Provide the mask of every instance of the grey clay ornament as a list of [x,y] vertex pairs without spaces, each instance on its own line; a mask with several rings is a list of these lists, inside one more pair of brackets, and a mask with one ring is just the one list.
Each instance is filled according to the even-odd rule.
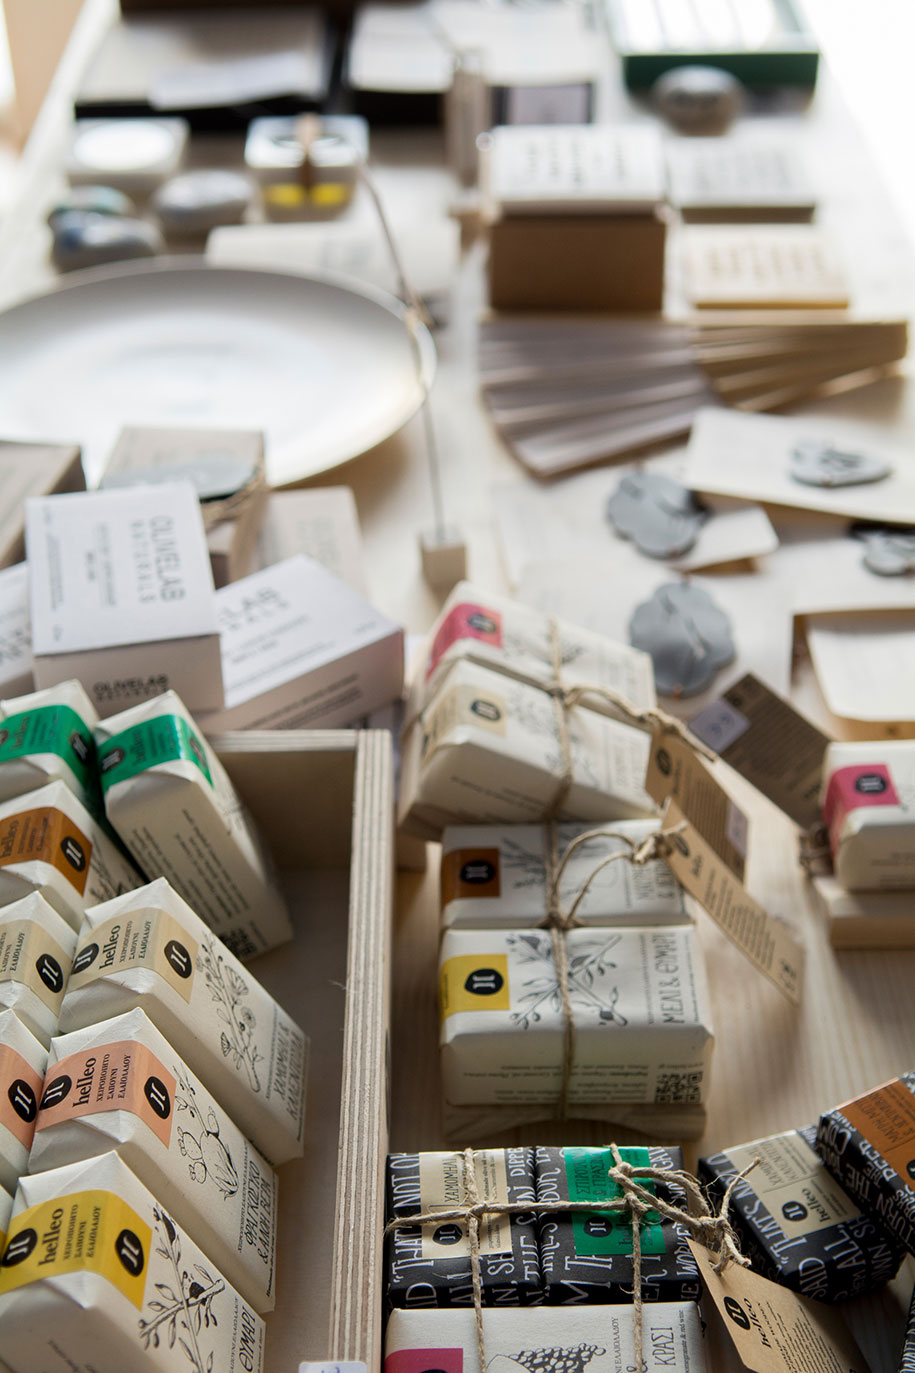
[[661,559],[681,555],[693,546],[707,515],[691,491],[680,483],[660,473],[638,471],[624,476],[606,504],[607,517],[621,536],[631,539],[638,549],[648,556]]
[[864,454],[840,449],[828,440],[812,438],[800,441],[794,447],[790,456],[790,472],[793,479],[803,484],[828,488],[870,483],[882,480],[891,473],[892,468],[887,462]]
[[683,697],[697,694],[710,684],[719,670],[734,659],[736,652],[730,620],[708,593],[689,582],[673,582],[659,587],[649,599],[636,607],[629,623],[629,637],[633,646],[649,653],[653,662],[657,689],[660,694],[673,697]]

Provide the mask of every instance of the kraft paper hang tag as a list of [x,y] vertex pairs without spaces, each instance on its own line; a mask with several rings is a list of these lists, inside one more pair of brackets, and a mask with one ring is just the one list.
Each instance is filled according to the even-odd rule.
[[720,1274],[714,1271],[710,1252],[694,1241],[687,1240],[708,1293],[715,1304],[734,1349],[747,1373],[870,1373],[869,1365],[837,1312],[821,1303],[806,1299],[744,1267],[732,1263]]
[[791,1002],[799,1003],[806,952],[788,925],[771,915],[753,899],[686,817],[675,801],[667,800],[661,818],[662,829],[684,827],[672,840],[670,851],[664,859],[679,881],[758,970],[777,986]]
[[823,759],[831,739],[752,674],[747,674],[689,722],[691,732],[771,801],[804,831],[821,823],[819,799]]
[[659,807],[671,798],[677,803],[681,812],[730,871],[742,882],[744,877],[747,846],[747,820],[693,748],[675,733],[654,732],[644,788]]

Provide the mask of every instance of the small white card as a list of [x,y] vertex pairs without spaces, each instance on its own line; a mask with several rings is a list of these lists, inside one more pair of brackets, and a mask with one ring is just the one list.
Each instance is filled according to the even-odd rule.
[[740,138],[732,135],[726,138],[671,138],[665,144],[670,201],[683,211],[758,209],[765,212],[813,213],[815,195],[800,155],[787,138]]
[[887,613],[860,612],[851,614],[812,616],[807,620],[807,641],[817,679],[829,709],[840,718],[870,722],[912,722],[915,718],[915,611]]
[[660,135],[652,126],[558,125],[501,126],[493,130],[486,164],[487,190],[491,199],[508,213],[523,211],[614,211],[633,212],[653,209],[665,196]]
[[683,230],[685,286],[689,303],[698,308],[846,308],[849,303],[849,289],[845,271],[829,238],[815,225],[692,226]]

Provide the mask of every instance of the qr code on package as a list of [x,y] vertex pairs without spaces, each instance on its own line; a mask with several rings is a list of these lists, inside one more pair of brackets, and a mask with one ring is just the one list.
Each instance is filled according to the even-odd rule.
[[655,1099],[656,1103],[673,1104],[688,1104],[701,1102],[702,1070],[688,1073],[669,1072],[660,1074],[657,1079]]

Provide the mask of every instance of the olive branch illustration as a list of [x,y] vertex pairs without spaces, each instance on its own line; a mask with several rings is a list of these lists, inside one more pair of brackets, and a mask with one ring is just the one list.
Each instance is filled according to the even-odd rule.
[[[511,1012],[511,1020],[525,1031],[541,1020],[544,1007],[557,1014],[562,1008],[562,999],[550,939],[546,935],[526,934],[508,936],[507,943],[520,957],[521,964],[532,964],[543,969],[542,975],[525,979],[517,1010]],[[618,965],[606,957],[620,941],[621,935],[613,935],[601,943],[595,942],[582,948],[568,960],[568,986],[571,1000],[582,1006],[596,1008],[600,1025],[626,1025],[628,1020],[615,1009],[620,990],[615,986],[601,996],[594,989],[596,980]]]
[[[160,1339],[165,1338],[170,1349],[177,1343],[183,1348],[196,1373],[214,1373],[214,1353],[211,1349],[205,1361],[198,1337],[202,1330],[219,1324],[212,1308],[214,1300],[225,1288],[224,1280],[216,1278],[204,1267],[196,1263],[192,1265],[197,1278],[181,1265],[181,1244],[176,1227],[164,1211],[155,1206],[153,1211],[159,1243],[155,1251],[170,1264],[174,1278],[174,1286],[163,1281],[155,1284],[160,1299],[150,1299],[149,1309],[156,1314],[139,1321],[139,1333],[145,1349],[160,1347]],[[178,1332],[183,1329],[187,1338]]]
[[232,1059],[237,1070],[246,1070],[250,1086],[256,1093],[262,1088],[256,1066],[264,1057],[257,1051],[254,1041],[255,1017],[249,1006],[239,1005],[248,994],[249,988],[247,983],[234,968],[227,966],[222,955],[217,952],[213,943],[205,941],[198,955],[198,968],[203,974],[212,999],[218,1005],[217,1016],[227,1028],[221,1035],[221,1046],[223,1055]]

